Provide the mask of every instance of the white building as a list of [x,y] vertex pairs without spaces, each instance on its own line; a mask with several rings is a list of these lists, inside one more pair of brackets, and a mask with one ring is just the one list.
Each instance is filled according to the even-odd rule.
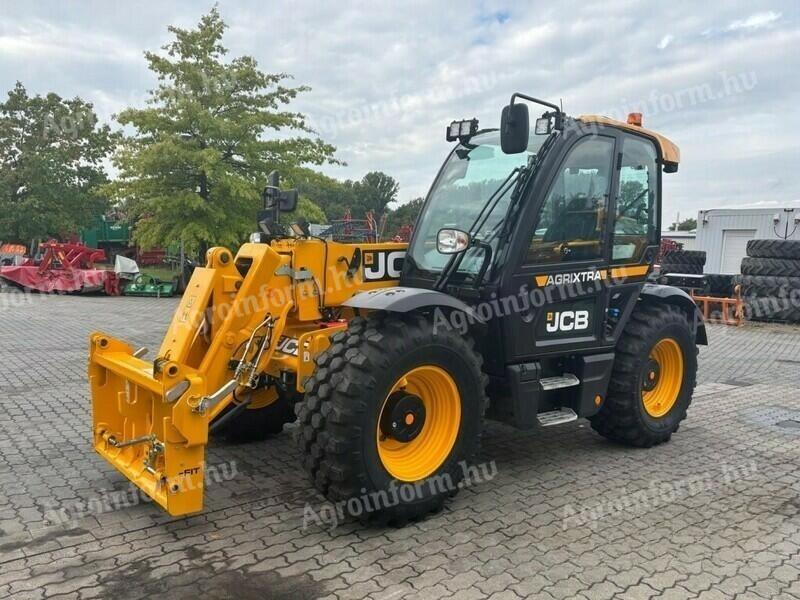
[[683,250],[696,250],[696,230],[690,231],[661,231],[661,239],[668,239],[681,244]]
[[705,273],[717,273],[736,274],[740,273],[741,260],[746,256],[746,245],[750,239],[793,239],[800,240],[800,204],[792,207],[757,207],[702,210],[698,212],[695,249],[705,251],[707,256],[705,267]]

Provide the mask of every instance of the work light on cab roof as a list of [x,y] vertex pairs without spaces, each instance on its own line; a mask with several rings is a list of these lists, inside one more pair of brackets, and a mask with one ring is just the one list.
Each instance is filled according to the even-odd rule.
[[465,139],[477,133],[479,126],[477,118],[466,120],[453,120],[447,129],[446,138],[448,142]]

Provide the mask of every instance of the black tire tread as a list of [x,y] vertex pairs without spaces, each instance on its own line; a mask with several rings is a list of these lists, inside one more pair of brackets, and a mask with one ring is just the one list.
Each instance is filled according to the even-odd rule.
[[793,302],[791,297],[784,296],[755,295],[751,294],[744,297],[745,307],[745,313],[748,320],[757,321],[789,323],[795,324],[800,322],[800,306],[798,306],[796,300]]
[[783,259],[800,260],[800,240],[766,239],[755,239],[748,242],[746,249],[747,256],[757,258],[774,258]]
[[742,275],[767,276],[800,277],[800,260],[785,259],[779,258],[768,258],[746,257],[742,259],[741,268]]
[[660,273],[663,274],[673,273],[680,274],[703,274],[703,265],[684,263],[660,262]]
[[735,279],[736,275],[724,274],[707,274],[705,276],[709,293],[721,296],[730,296],[734,293]]
[[[592,428],[604,437],[617,442],[637,447],[649,447],[668,441],[681,422],[686,418],[687,404],[677,416],[676,424],[672,432],[657,434],[640,426],[637,414],[638,405],[641,401],[641,392],[638,386],[642,356],[649,355],[648,340],[650,333],[666,324],[680,322],[690,327],[686,314],[679,307],[663,304],[639,304],[632,314],[617,345],[616,355],[606,399],[598,413],[590,418]],[[688,371],[684,376],[690,378],[690,401],[696,385],[696,371]]]
[[765,276],[747,275],[742,275],[741,280],[742,292],[744,295],[765,296],[788,297],[792,290],[800,289],[800,277]]
[[[386,348],[400,351],[407,344],[419,344],[425,341],[425,329],[432,326],[424,316],[413,314],[395,315],[378,313],[367,318],[357,317],[348,322],[348,330],[333,335],[331,346],[317,357],[315,373],[305,383],[305,399],[296,406],[298,425],[295,431],[295,440],[303,458],[303,465],[317,489],[331,502],[345,501],[357,495],[366,485],[365,476],[352,466],[359,455],[350,442],[360,433],[360,416],[367,409],[362,395],[374,386],[373,370],[390,368]],[[431,497],[426,503],[416,503],[412,506],[401,503],[386,511],[369,514],[366,520],[382,522],[397,526],[420,519],[441,509],[446,498],[440,495]],[[472,361],[483,382],[481,420],[488,404],[485,390],[489,380],[482,370],[482,357],[475,349],[472,337],[456,335],[451,342],[461,345],[461,352]],[[475,456],[465,457],[468,462]]]
[[684,250],[672,250],[664,253],[662,258],[662,262],[680,264],[694,265],[702,267],[706,264],[706,252],[702,251]]

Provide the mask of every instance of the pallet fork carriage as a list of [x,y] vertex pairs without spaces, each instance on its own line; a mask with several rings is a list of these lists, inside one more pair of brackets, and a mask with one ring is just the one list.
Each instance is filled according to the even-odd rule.
[[[703,320],[691,298],[676,288],[644,284],[659,246],[661,173],[677,171],[680,152],[667,138],[642,128],[640,115],[624,123],[593,116],[570,118],[555,105],[516,93],[502,113],[501,130],[480,130],[477,121],[454,121],[447,129],[447,140],[457,142],[431,188],[409,244],[314,238],[303,221],[285,229],[278,216],[295,208],[298,194],[280,189],[277,175],[270,176],[257,233],[234,254],[222,247],[209,250],[205,267],[195,269],[159,350],[152,356],[104,333],[91,334],[88,366],[93,408],[93,443],[97,452],[175,517],[202,510],[206,446],[212,433],[250,440],[269,436],[291,421],[304,468],[317,488],[332,502],[408,484],[421,494],[375,513],[400,524],[434,511],[457,490],[464,464],[476,456],[484,415],[523,428],[557,425],[585,417],[603,437],[639,447],[666,442],[686,415],[695,383],[696,345],[706,343]],[[526,101],[548,108],[530,132]],[[423,484],[431,478],[452,483],[452,489]]]

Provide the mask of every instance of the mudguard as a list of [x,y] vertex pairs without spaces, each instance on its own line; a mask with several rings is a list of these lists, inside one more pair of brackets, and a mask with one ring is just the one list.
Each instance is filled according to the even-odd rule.
[[481,323],[485,322],[472,307],[457,298],[441,292],[427,289],[398,286],[357,293],[342,304],[351,308],[370,310],[381,310],[389,312],[405,313],[420,309],[427,308],[439,307],[462,311],[475,321]]
[[640,299],[644,301],[652,301],[665,302],[679,307],[685,311],[687,315],[694,316],[692,325],[695,327],[695,333],[696,343],[700,345],[708,345],[707,335],[703,315],[690,295],[678,288],[672,286],[648,283],[646,283],[643,287],[640,293]]

